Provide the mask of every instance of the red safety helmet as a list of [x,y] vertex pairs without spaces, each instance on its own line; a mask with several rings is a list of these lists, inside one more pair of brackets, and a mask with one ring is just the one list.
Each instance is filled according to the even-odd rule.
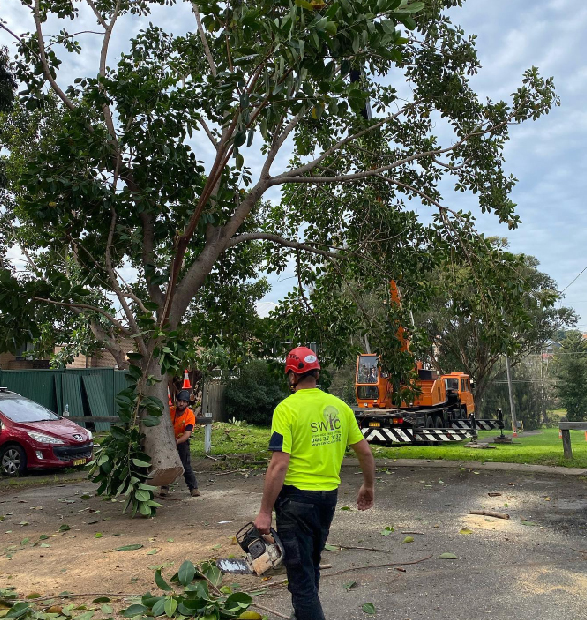
[[302,374],[315,369],[320,369],[320,365],[317,357],[314,351],[306,347],[298,347],[289,352],[286,359],[285,372],[286,374],[291,371],[298,374]]

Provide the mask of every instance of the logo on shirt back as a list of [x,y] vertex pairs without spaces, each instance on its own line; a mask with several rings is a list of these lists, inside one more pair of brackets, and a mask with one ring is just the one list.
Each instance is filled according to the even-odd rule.
[[312,432],[316,433],[317,432],[338,431],[341,427],[341,423],[339,417],[339,410],[332,406],[327,406],[323,412],[324,421],[320,422],[312,422],[311,424]]

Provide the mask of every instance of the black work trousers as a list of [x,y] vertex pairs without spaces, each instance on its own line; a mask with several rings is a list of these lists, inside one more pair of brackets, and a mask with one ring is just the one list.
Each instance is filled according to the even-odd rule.
[[190,446],[190,441],[189,440],[177,445],[177,448],[180,459],[184,468],[184,479],[189,490],[198,488],[197,481],[191,465]]
[[334,515],[337,499],[337,491],[302,491],[293,486],[284,485],[275,505],[277,532],[284,547],[284,564],[286,568],[288,580],[288,588],[291,594],[296,620],[326,620],[319,600],[320,560]]

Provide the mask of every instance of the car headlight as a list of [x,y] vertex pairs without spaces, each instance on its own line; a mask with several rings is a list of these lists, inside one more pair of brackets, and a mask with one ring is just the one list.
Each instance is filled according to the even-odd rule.
[[91,431],[87,430],[88,438],[88,440],[92,440],[93,439],[93,435]]
[[29,431],[27,434],[34,440],[41,444],[64,445],[65,442],[60,439],[38,432],[33,431]]

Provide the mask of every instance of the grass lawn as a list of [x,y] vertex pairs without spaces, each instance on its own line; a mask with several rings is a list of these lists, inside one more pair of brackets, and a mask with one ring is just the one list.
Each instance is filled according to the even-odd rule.
[[[382,458],[405,458],[441,460],[510,462],[582,468],[587,468],[587,443],[584,432],[570,431],[574,458],[570,462],[563,458],[562,440],[558,438],[558,429],[544,429],[537,434],[519,436],[513,445],[496,445],[495,449],[475,449],[467,448],[467,442],[447,443],[435,446],[402,446],[392,447],[372,446],[374,456]],[[269,428],[250,425],[242,426],[220,423],[214,423],[212,433],[212,455],[250,455],[247,460],[262,460],[268,458],[269,454],[267,448],[270,433]],[[204,457],[204,428],[199,428],[194,432],[191,448],[195,457]],[[499,431],[483,431],[479,433],[480,439],[497,436]],[[511,437],[511,433],[504,433]]]
[[[571,431],[571,438],[574,459],[570,460],[564,459],[563,454],[562,440],[558,438],[558,428],[542,429],[538,434],[527,435],[523,433],[514,440],[515,444],[509,445],[489,444],[496,445],[495,449],[474,449],[466,447],[468,442],[448,443],[436,446],[409,446],[387,447],[373,446],[373,451],[376,457],[396,458],[415,458],[472,461],[488,461],[521,463],[583,468],[587,468],[587,443],[584,432],[578,431]],[[478,433],[480,439],[499,435],[499,431],[482,431]],[[506,435],[511,437],[511,432],[505,432]]]
[[[270,436],[270,428],[251,425],[238,426],[226,423],[213,423],[212,428],[212,446],[211,455],[247,455],[249,460],[266,460],[270,455],[267,449]],[[194,456],[201,458],[205,456],[204,443],[204,427],[197,427],[192,435],[191,446],[191,451]]]

